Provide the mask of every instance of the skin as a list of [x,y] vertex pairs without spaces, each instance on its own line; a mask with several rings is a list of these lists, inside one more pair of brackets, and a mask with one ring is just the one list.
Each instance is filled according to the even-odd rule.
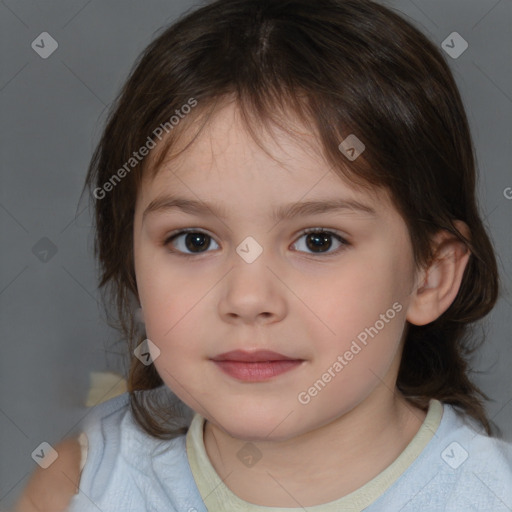
[[47,469],[37,468],[32,474],[30,479],[18,501],[14,510],[16,512],[58,512],[66,510],[74,494],[79,492],[78,487],[80,475],[80,465],[81,449],[77,440],[72,438],[63,440],[54,447],[58,454],[58,458]]
[[[416,268],[406,226],[385,190],[361,191],[335,174],[323,159],[312,135],[303,131],[301,143],[278,131],[264,141],[273,158],[260,148],[244,130],[234,105],[226,104],[194,144],[178,158],[163,165],[153,180],[147,172],[137,198],[134,221],[134,252],[137,283],[148,338],[161,350],[153,362],[165,382],[183,401],[207,419],[204,434],[205,448],[213,467],[231,491],[244,500],[264,507],[307,507],[329,502],[355,491],[389,466],[413,439],[427,413],[413,406],[395,389],[406,321],[420,326],[432,322],[448,308],[457,295],[470,252],[448,232],[439,232],[432,241],[436,256],[428,267]],[[35,471],[18,505],[17,511],[65,510],[79,486],[80,447],[76,440],[67,440],[58,445],[59,459],[48,469]],[[264,382],[241,382],[223,373],[209,358],[233,349],[269,349],[304,361],[298,368]],[[395,303],[402,308],[306,405],[297,396],[317,382],[364,329],[374,325]],[[373,213],[350,209],[313,215],[296,215],[278,222],[269,217],[275,208],[292,202],[323,201],[332,197],[356,200],[375,209]],[[203,202],[217,202],[225,208],[225,218],[211,212],[198,216],[173,208],[142,214],[154,200],[170,193]],[[251,264],[243,260],[234,250],[250,235],[264,250]],[[240,461],[238,452],[250,440],[262,456],[251,468]],[[210,235],[187,247],[184,235],[169,241],[170,234],[189,227]],[[315,227],[343,237],[345,244],[330,236],[317,246],[301,230]],[[468,238],[467,226],[458,220],[455,225]]]
[[[356,490],[389,466],[407,446],[423,423],[426,412],[411,405],[395,387],[406,320],[419,324],[432,321],[448,307],[456,295],[468,254],[445,234],[436,239],[445,257],[430,269],[416,269],[407,227],[385,190],[361,191],[334,173],[318,151],[311,151],[312,136],[305,133],[303,144],[278,131],[264,141],[273,158],[257,146],[243,128],[235,104],[226,104],[192,146],[178,158],[165,163],[153,180],[146,175],[137,199],[134,228],[134,256],[140,303],[143,310],[147,336],[161,351],[154,363],[163,380],[184,402],[206,418],[205,447],[214,469],[239,498],[261,506],[312,506],[332,501]],[[304,361],[298,368],[264,382],[241,382],[222,372],[209,358],[233,349],[268,349]],[[314,384],[364,328],[372,326],[396,302],[403,308],[306,406],[298,402],[298,394]],[[277,222],[270,217],[276,207],[298,201],[320,201],[335,197],[356,200],[375,209],[375,215],[353,209],[294,217]],[[142,215],[151,202],[169,194],[223,206],[225,217],[209,212],[199,215],[171,207]],[[349,244],[344,246],[331,237],[315,253],[300,230],[317,227],[342,236]],[[250,235],[264,250],[252,264],[243,260],[234,249]],[[263,456],[253,467],[245,467],[236,454],[248,440],[255,444]],[[186,246],[187,234],[169,241],[169,236],[184,228],[194,228],[208,235]]]

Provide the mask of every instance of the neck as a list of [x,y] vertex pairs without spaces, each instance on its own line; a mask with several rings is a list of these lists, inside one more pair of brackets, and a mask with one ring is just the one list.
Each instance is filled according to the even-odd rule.
[[375,393],[345,414],[314,430],[284,441],[251,441],[263,456],[254,466],[244,466],[239,458],[239,451],[247,442],[233,437],[210,422],[206,422],[204,434],[205,449],[214,469],[230,490],[241,499],[260,506],[279,507],[314,506],[336,500],[356,490],[375,477],[393,462],[407,446],[418,431],[427,413],[411,405],[403,397],[384,388],[381,392]]

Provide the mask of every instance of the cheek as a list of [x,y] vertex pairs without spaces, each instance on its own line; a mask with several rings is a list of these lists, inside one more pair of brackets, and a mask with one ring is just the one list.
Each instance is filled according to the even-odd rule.
[[358,334],[351,329],[359,327],[359,330],[371,325],[395,303],[403,301],[405,286],[400,281],[400,274],[394,270],[394,263],[390,261],[381,261],[364,262],[363,260],[342,268],[323,283],[322,292],[318,287],[307,290],[307,301],[314,305],[311,309],[315,308],[320,311],[325,322],[334,331],[342,330],[353,335]]
[[[192,322],[196,322],[200,307],[199,305],[201,294],[199,290],[197,292],[191,287],[184,289],[174,282],[169,286],[165,286],[164,280],[153,284],[140,292],[141,300],[143,304],[145,324],[148,337],[152,337],[160,343],[165,343],[170,342],[183,327],[187,326]],[[182,291],[176,292],[181,289]]]
[[310,310],[316,313],[318,320],[309,322],[309,338],[320,340],[315,349],[316,356],[332,360],[348,351],[357,352],[350,366],[373,367],[388,363],[386,358],[393,356],[399,344],[405,323],[405,316],[407,300],[407,284],[398,270],[406,265],[405,261],[396,261],[396,255],[390,253],[388,248],[388,255],[382,250],[378,258],[374,254],[360,255],[348,264],[341,266],[338,271],[333,273],[330,279],[326,279],[314,287],[310,286],[303,290]]
[[203,327],[208,293],[216,282],[211,278],[197,279],[197,269],[192,273],[180,271],[178,266],[172,266],[164,257],[139,258],[136,267],[137,283],[141,305],[144,312],[144,318],[147,337],[163,350],[171,346],[175,349],[191,350],[193,346],[189,339],[198,335]]

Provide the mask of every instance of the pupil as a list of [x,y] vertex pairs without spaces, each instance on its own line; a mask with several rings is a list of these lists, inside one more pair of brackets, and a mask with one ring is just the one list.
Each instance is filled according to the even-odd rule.
[[[324,249],[329,249],[332,243],[328,243],[330,239],[330,235],[326,233],[310,233],[307,238],[307,242],[308,248],[314,251],[321,252],[316,250],[319,248],[321,249],[323,244],[329,245]],[[312,242],[310,245],[310,241]]]
[[193,251],[197,249],[201,249],[204,246],[208,247],[208,243],[206,241],[207,235],[200,233],[188,233],[186,236],[186,245],[188,250]]
[[[332,244],[330,241],[330,235],[326,233],[310,233],[307,237],[307,244],[309,249],[315,252],[322,252],[317,249],[324,249],[328,250]],[[186,236],[186,245],[188,250],[192,251],[206,247],[209,245],[206,240],[208,236],[201,233],[188,233]]]

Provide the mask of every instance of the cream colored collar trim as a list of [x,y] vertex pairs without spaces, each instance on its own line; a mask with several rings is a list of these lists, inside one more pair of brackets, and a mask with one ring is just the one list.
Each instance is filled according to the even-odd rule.
[[[434,435],[441,421],[443,413],[443,406],[441,402],[432,398],[429,403],[429,408],[424,421],[417,433],[405,449],[394,462],[374,478],[355,491],[337,500],[308,508],[312,512],[338,512],[342,508],[347,511],[360,512],[378,498],[402,475],[420,454]],[[224,484],[212,465],[206,453],[203,436],[205,418],[196,413],[193,418],[186,439],[187,456],[192,473],[200,494],[207,508],[212,511],[223,510],[251,512],[296,512],[303,511],[303,508],[284,508],[259,506],[242,500],[236,495]]]

